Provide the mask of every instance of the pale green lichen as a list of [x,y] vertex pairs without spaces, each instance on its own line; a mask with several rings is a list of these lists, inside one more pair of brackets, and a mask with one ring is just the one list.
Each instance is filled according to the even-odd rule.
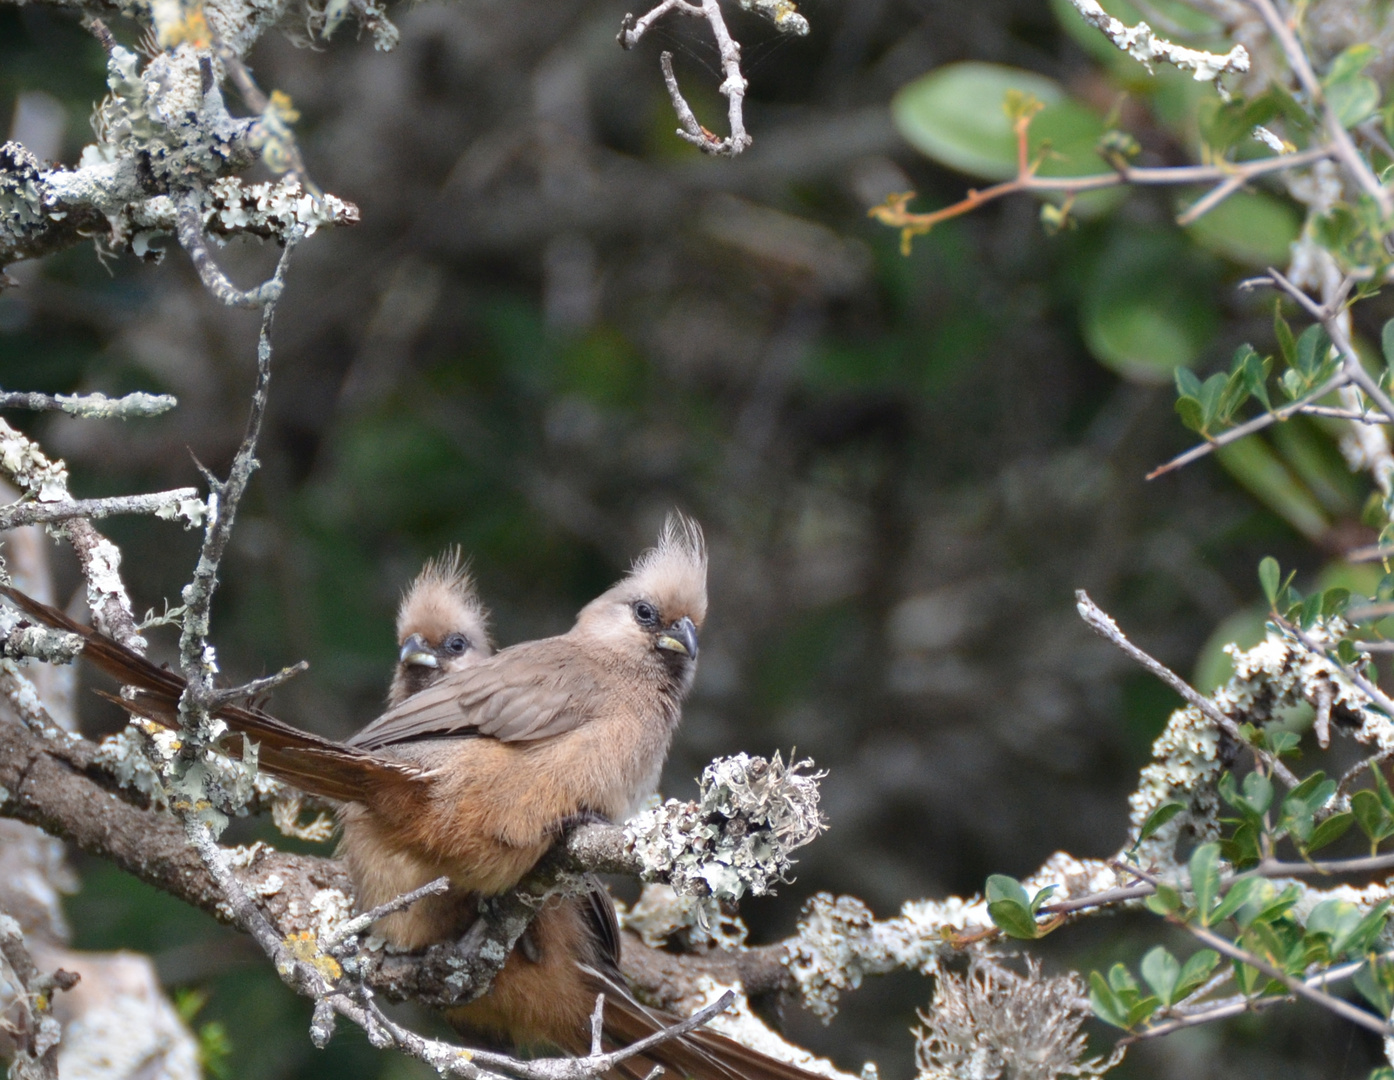
[[698,801],[684,804],[673,800],[637,815],[625,825],[627,840],[647,867],[646,880],[664,877],[679,894],[709,895],[718,900],[737,900],[748,891],[757,896],[769,893],[778,882],[785,881],[794,863],[788,853],[811,841],[825,828],[818,811],[818,780],[825,774],[801,772],[813,763],[806,760],[786,766],[778,752],[769,760],[742,754],[714,761],[702,773]]

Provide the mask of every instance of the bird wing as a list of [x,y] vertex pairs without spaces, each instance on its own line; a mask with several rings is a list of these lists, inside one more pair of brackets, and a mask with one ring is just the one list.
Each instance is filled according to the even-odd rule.
[[422,739],[481,736],[508,742],[537,740],[569,731],[595,717],[602,673],[566,638],[550,638],[511,647],[467,669],[453,672],[389,710],[348,740],[348,745],[364,749],[379,749]]

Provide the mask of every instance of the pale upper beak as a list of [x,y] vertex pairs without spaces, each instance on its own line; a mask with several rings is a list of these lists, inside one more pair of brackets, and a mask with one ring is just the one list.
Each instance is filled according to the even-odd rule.
[[439,667],[439,659],[421,635],[412,633],[402,644],[399,656],[400,663],[435,668]]
[[657,648],[685,655],[694,660],[698,657],[698,650],[697,630],[692,620],[685,616],[673,622],[657,639]]

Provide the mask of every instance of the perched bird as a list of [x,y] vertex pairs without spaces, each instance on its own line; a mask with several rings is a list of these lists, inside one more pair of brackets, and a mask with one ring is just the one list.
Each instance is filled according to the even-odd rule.
[[[423,649],[404,650],[399,667],[422,667],[430,674],[394,680],[393,705],[345,743],[299,730],[256,708],[226,705],[215,713],[231,730],[259,743],[258,765],[302,790],[342,802],[343,850],[363,908],[371,908],[445,874],[452,889],[379,921],[378,933],[407,950],[458,939],[478,916],[478,897],[507,893],[529,872],[569,822],[591,818],[619,821],[654,790],[694,674],[700,628],[706,613],[706,555],[700,529],[686,518],[674,517],[625,578],[583,608],[569,632],[466,660],[489,645],[459,624],[437,644],[422,630]],[[618,972],[619,938],[609,897],[602,890],[545,905],[484,998],[447,1012],[454,1026],[491,1042],[585,1053],[590,1045],[590,1016],[598,992],[606,992],[605,1044],[620,1047],[666,1026],[674,1018],[646,1009],[629,995]],[[121,705],[157,723],[176,728],[184,679],[8,586],[0,592],[39,622],[83,636],[85,658],[141,693]],[[622,1071],[643,1077],[650,1061],[703,1080],[808,1080],[809,1074],[709,1032],[699,1031],[660,1044]],[[448,580],[464,581],[438,564],[423,595],[440,599],[453,592],[478,633],[483,630],[482,609],[470,588],[440,588]],[[446,660],[439,650],[457,629],[471,646]],[[241,739],[225,747],[239,754]]]
[[493,654],[488,632],[488,614],[477,593],[458,546],[427,562],[404,595],[399,606],[396,625],[399,655],[388,696],[388,706],[395,706],[447,674],[457,671]]

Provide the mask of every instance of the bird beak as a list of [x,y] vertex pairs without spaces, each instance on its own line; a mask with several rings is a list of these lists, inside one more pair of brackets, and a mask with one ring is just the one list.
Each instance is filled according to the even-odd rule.
[[437,668],[439,664],[438,658],[425,641],[419,634],[412,634],[403,642],[399,655],[399,661],[403,664],[417,665],[430,668]]
[[694,660],[698,654],[698,643],[696,627],[690,618],[684,616],[672,624],[658,637],[657,648],[685,655]]

